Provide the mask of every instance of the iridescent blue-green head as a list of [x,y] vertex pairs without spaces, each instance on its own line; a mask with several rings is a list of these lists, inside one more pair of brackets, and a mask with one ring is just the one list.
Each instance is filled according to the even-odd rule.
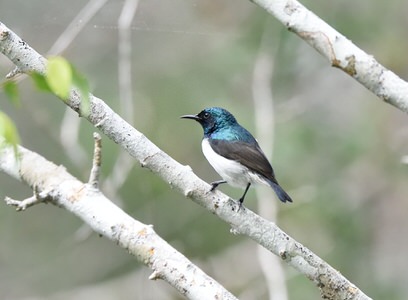
[[231,113],[224,109],[219,107],[209,107],[211,108],[206,108],[196,115],[185,115],[180,117],[182,118],[191,119],[195,120],[200,123],[203,128],[205,137],[207,136],[220,131],[224,131],[236,126],[238,124],[235,118]]

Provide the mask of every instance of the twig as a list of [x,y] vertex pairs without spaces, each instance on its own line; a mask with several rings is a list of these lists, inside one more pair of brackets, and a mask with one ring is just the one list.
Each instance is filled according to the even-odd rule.
[[46,202],[50,200],[49,193],[47,192],[41,191],[43,192],[38,192],[37,188],[35,186],[33,196],[30,197],[23,200],[15,200],[9,197],[5,197],[4,201],[5,201],[7,205],[11,206],[15,206],[17,211],[23,211],[27,209],[29,207],[33,206],[37,204]]
[[[57,55],[66,50],[73,41],[95,15],[105,4],[108,0],[90,0],[78,13],[54,43],[48,51],[48,55]],[[83,166],[86,161],[86,157],[84,148],[81,145],[79,141],[80,123],[80,119],[72,114],[72,112],[67,108],[61,123],[59,140],[62,145],[65,152],[76,166]]]
[[131,59],[131,27],[132,21],[137,11],[139,0],[126,0],[122,9],[122,11],[118,20],[119,36],[118,50],[119,50],[118,72],[119,78],[119,91],[121,107],[121,113],[128,122],[132,124],[133,122],[134,111],[132,97],[132,77],[131,68],[132,64]]
[[[252,92],[254,105],[256,129],[258,139],[267,156],[272,159],[275,123],[274,104],[271,88],[271,84],[273,72],[273,64],[272,60],[265,52],[263,48],[263,43],[261,43],[259,53],[256,59],[253,74]],[[266,279],[270,300],[284,300],[288,299],[287,287],[285,280],[285,274],[280,261],[276,256],[270,256],[264,248],[259,246],[257,250],[259,262]],[[271,193],[262,188],[256,190],[258,201],[258,209],[260,214],[271,220],[277,220],[277,201],[271,197]]]
[[90,174],[89,180],[88,182],[93,188],[98,189],[99,187],[100,168],[101,164],[101,157],[102,153],[101,150],[102,146],[101,137],[98,133],[94,132],[93,136],[94,138],[94,153],[92,163],[92,168]]
[[64,51],[72,42],[76,37],[88,23],[92,18],[105,4],[108,0],[90,0],[79,12],[54,43],[48,52],[48,55],[57,55]]
[[[131,40],[131,25],[137,11],[139,0],[126,0],[124,4],[118,21],[119,35],[118,49],[119,55],[118,67],[119,89],[119,97],[121,114],[129,123],[134,124],[134,109],[132,92],[131,51],[132,47]],[[117,194],[117,191],[124,183],[135,162],[125,151],[120,151],[116,159],[111,172],[104,182],[104,190],[106,190],[109,195]]]

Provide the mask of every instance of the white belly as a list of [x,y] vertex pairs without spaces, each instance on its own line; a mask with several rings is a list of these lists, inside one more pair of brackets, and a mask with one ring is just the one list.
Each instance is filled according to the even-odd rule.
[[208,161],[218,174],[229,184],[236,187],[246,187],[248,183],[260,183],[267,184],[261,177],[257,175],[252,172],[247,168],[236,161],[227,159],[221,156],[214,151],[209,143],[207,139],[202,139],[202,150],[204,155]]

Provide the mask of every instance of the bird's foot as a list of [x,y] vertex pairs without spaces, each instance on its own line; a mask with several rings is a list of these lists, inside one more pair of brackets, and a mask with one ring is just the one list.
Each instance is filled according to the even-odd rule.
[[218,186],[218,185],[228,182],[224,180],[217,180],[219,181],[215,181],[211,183],[210,182],[211,187],[210,192],[214,191]]
[[237,211],[238,213],[241,209],[242,207],[243,209],[243,200],[245,199],[241,198],[238,200],[238,206]]
[[239,203],[238,202],[238,207],[237,212],[239,212],[239,211],[243,205],[243,202],[248,191],[251,185],[251,183],[248,183],[244,192],[244,193],[238,201]]

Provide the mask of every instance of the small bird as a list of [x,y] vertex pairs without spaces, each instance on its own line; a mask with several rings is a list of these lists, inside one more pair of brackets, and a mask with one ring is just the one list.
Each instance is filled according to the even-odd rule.
[[180,118],[192,119],[200,123],[204,131],[204,136],[202,142],[202,150],[204,155],[215,170],[223,179],[212,182],[210,191],[214,191],[220,184],[227,183],[235,187],[241,187],[245,188],[244,194],[239,200],[239,210],[251,185],[255,183],[261,183],[271,186],[279,199],[283,202],[292,202],[291,198],[279,185],[275,177],[273,169],[254,137],[244,128],[238,123],[233,115],[225,109],[218,107],[211,107],[203,110],[196,115],[184,115]]

